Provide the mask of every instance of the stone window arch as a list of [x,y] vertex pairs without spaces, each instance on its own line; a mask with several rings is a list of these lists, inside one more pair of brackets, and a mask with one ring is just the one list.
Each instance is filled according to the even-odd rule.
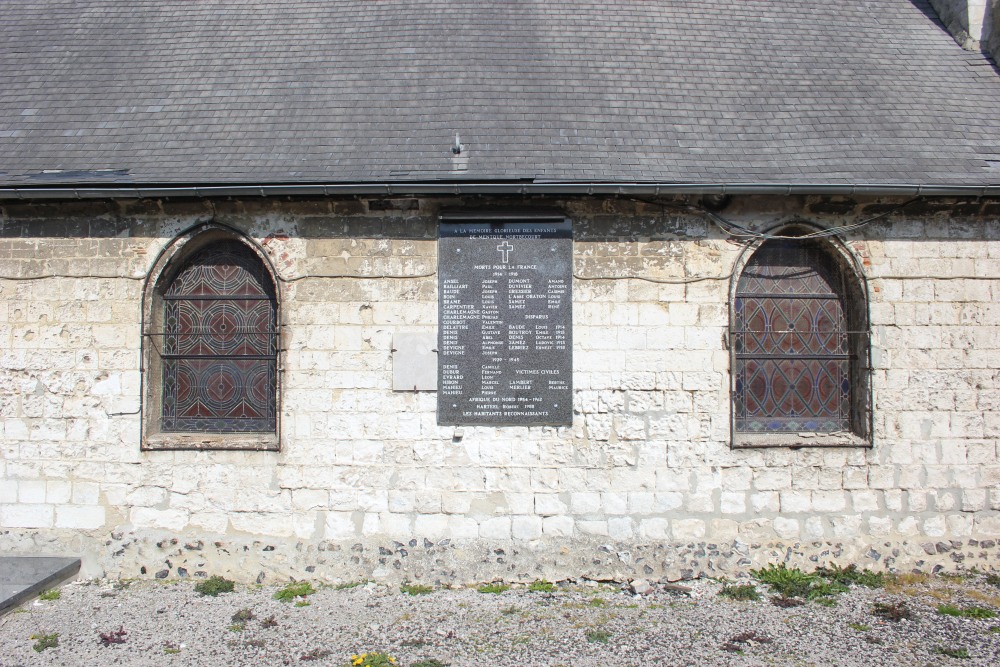
[[757,245],[735,275],[731,314],[733,443],[737,446],[871,445],[868,311],[865,284],[851,254],[836,242],[827,239],[803,237],[812,229],[790,228],[775,236],[805,238],[770,238]]
[[145,401],[143,446],[148,449],[277,449],[279,368],[278,290],[270,264],[256,245],[240,233],[212,226],[177,239],[161,257],[148,280],[144,316]]

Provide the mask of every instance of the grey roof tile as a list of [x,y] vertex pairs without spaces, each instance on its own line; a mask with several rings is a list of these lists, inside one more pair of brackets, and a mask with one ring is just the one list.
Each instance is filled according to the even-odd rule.
[[[940,26],[925,0],[781,0],[677,0],[666,2],[539,0],[201,0],[23,0],[5,5],[0,32],[0,184],[31,184],[43,170],[67,170],[66,182],[87,181],[86,170],[120,169],[120,180],[142,183],[319,182],[453,179],[450,149],[457,131],[468,149],[464,179],[620,180],[624,181],[997,183],[998,173],[984,168],[1000,141],[1000,75],[983,56],[963,51]],[[59,183],[59,174],[46,174],[45,185]],[[106,173],[88,180],[108,182]]]

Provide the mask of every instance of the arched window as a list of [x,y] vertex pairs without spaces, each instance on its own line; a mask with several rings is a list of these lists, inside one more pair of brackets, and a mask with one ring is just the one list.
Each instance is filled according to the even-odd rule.
[[858,439],[868,437],[867,414],[868,333],[864,292],[854,274],[826,243],[803,239],[774,239],[765,242],[755,251],[740,273],[734,295],[732,336],[733,352],[733,416],[734,442],[738,445],[864,444]]
[[[223,237],[189,243],[159,276],[149,316],[152,324],[147,336],[151,349],[147,399],[151,404],[146,422],[152,445],[172,448],[199,447],[274,449],[277,445],[239,438],[259,434],[276,435],[278,369],[277,303],[275,284],[264,261],[245,242]],[[214,439],[210,436],[230,436]]]

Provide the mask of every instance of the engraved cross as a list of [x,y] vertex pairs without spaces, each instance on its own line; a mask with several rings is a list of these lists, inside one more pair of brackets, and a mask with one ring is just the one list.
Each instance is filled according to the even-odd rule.
[[515,248],[505,239],[501,244],[498,245],[496,249],[502,253],[502,261],[505,265],[508,261],[510,252]]

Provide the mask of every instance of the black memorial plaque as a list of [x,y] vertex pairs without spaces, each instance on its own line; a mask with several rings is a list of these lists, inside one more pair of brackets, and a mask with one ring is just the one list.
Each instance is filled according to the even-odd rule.
[[560,218],[549,221],[442,222],[439,245],[438,423],[461,425],[570,425],[572,421],[572,233],[570,221]]

